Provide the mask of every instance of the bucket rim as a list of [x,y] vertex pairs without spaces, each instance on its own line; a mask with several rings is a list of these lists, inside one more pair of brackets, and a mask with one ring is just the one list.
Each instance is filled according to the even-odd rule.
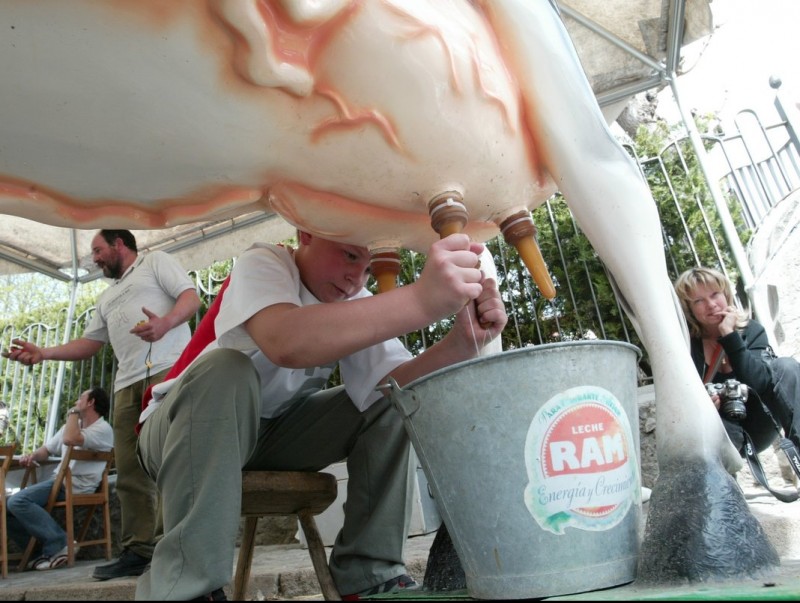
[[389,388],[401,391],[410,390],[427,381],[444,374],[478,363],[483,363],[490,360],[496,360],[500,357],[527,354],[533,351],[550,351],[561,348],[570,347],[616,347],[625,348],[636,353],[637,365],[642,356],[642,352],[639,347],[628,342],[612,340],[595,339],[564,342],[556,342],[503,351],[462,361],[433,371],[401,387],[392,378]]

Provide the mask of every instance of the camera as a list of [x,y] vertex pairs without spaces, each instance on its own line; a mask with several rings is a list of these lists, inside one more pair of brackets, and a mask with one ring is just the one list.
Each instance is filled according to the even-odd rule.
[[746,385],[741,383],[735,379],[728,379],[723,383],[707,383],[706,386],[709,395],[718,394],[720,397],[720,413],[727,418],[736,421],[740,421],[745,419],[747,415],[745,402],[746,403],[748,396],[748,389]]

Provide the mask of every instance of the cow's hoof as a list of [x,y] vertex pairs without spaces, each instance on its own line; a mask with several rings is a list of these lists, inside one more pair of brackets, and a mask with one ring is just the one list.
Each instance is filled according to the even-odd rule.
[[733,477],[717,462],[697,460],[660,468],[658,480],[652,493],[643,543],[641,547],[636,582],[643,584],[668,584],[692,582],[721,581],[746,577],[758,578],[774,570],[780,563],[780,558],[759,522],[751,512],[740,488]]

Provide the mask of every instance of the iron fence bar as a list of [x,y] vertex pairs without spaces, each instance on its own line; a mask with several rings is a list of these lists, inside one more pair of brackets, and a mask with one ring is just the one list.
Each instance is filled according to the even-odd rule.
[[757,115],[751,110],[739,111],[734,119],[734,123],[740,132],[739,136],[742,141],[743,148],[749,160],[749,164],[754,166],[756,176],[764,194],[765,199],[773,206],[774,202],[761,172],[758,167],[762,162],[756,160],[753,154],[751,145],[744,134],[738,120],[744,115],[749,115],[754,119],[765,142],[774,156],[774,151],[766,133]]
[[732,182],[733,193],[745,211],[745,216],[749,219],[748,223],[752,223],[752,213],[750,207],[745,207],[744,199],[751,198],[745,191],[747,185],[742,178],[741,173],[734,166],[731,160],[726,146],[730,143],[730,139],[726,140],[721,138],[713,137],[705,135],[704,139],[708,140],[712,140],[717,142],[730,171],[724,180]]
[[[716,258],[720,265],[724,265],[723,256],[716,238],[713,234],[713,229],[702,199],[698,193],[693,194],[695,204],[703,221],[704,227],[707,234]],[[691,246],[696,264],[701,264],[696,248],[694,237],[690,232],[688,225],[685,220],[683,210],[680,206],[679,199],[675,198],[681,216],[681,220],[684,226],[687,240]],[[687,175],[689,170],[682,152],[678,145],[676,147],[681,155],[681,161]]]
[[[631,145],[625,144],[624,146],[634,159],[643,180],[648,183],[649,189],[649,181],[644,166],[648,163],[655,161],[659,164],[659,169],[662,174],[667,185],[674,203],[677,203],[675,191],[662,160],[660,154],[654,158],[650,158],[642,159]],[[677,264],[672,250],[672,246],[669,241],[669,236],[664,225],[664,221],[660,219],[660,227],[662,239],[662,245],[665,252],[667,263],[672,265],[673,272],[677,274]],[[617,310],[621,313],[621,307],[617,303]],[[661,216],[661,210],[657,205],[656,209]],[[696,258],[696,252],[693,251]]]
[[[603,339],[607,338],[605,325],[596,293],[594,285],[591,278],[591,272],[589,269],[587,260],[582,258],[581,263],[583,267],[585,276],[597,319],[599,328]],[[583,236],[571,212],[570,211],[570,216],[573,228],[573,232],[578,236]],[[577,305],[573,298],[573,304]],[[572,291],[570,291],[571,297],[572,295]]]
[[[569,262],[565,258],[562,242],[559,234],[557,221],[555,219],[551,202],[548,200],[545,205],[558,252],[559,258],[565,277],[569,300],[572,305],[572,311],[575,316],[579,333],[584,331],[580,316],[577,311],[577,306],[572,285],[572,280],[570,276]],[[558,324],[560,324],[558,320],[560,312],[554,312]],[[559,332],[561,331],[559,325]]]
[[675,151],[681,158],[681,162],[686,174],[688,171],[679,146],[675,140],[661,150],[657,159],[659,168],[663,176],[682,226],[685,238],[688,244],[695,262],[699,264],[700,260],[690,229],[685,219],[685,214],[680,203],[680,198],[674,187],[663,158],[668,148],[674,147]]
[[[790,146],[791,141],[787,139],[777,146],[773,141],[773,136],[769,135],[775,130],[779,136],[787,134],[786,123],[768,125],[763,126],[759,118],[759,123],[764,131],[764,135],[771,152],[773,161],[770,161],[770,165],[778,169],[783,179],[784,186],[780,193],[780,199],[793,190],[794,186],[789,170],[784,164],[784,158],[792,162],[791,152],[787,158],[784,150],[795,148]],[[793,162],[794,174],[798,173],[797,164]]]
[[[519,325],[518,314],[514,295],[508,295],[508,302],[511,307],[511,312],[509,317],[513,322],[515,334],[516,334],[518,347],[522,347],[522,338]],[[503,279],[507,284],[510,280],[508,264],[505,252],[505,245],[498,238],[497,243],[498,253],[501,259],[503,271]]]

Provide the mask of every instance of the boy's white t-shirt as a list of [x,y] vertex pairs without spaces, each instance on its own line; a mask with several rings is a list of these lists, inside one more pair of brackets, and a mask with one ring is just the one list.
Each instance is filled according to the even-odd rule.
[[[261,417],[268,418],[278,417],[297,399],[304,398],[323,389],[337,363],[321,367],[298,369],[280,367],[272,363],[258,348],[243,326],[245,322],[263,308],[279,303],[287,303],[303,306],[320,303],[302,283],[291,250],[277,245],[256,243],[237,259],[215,321],[216,340],[203,350],[198,357],[217,347],[235,349],[249,355],[261,379]],[[383,395],[375,389],[384,376],[412,357],[399,339],[393,338],[341,359],[338,363],[342,380],[349,396],[357,408],[363,411]],[[141,416],[141,422],[153,411],[155,406],[171,387],[174,379],[155,386],[152,391],[153,400]],[[368,289],[362,289],[353,299],[372,296]]]

